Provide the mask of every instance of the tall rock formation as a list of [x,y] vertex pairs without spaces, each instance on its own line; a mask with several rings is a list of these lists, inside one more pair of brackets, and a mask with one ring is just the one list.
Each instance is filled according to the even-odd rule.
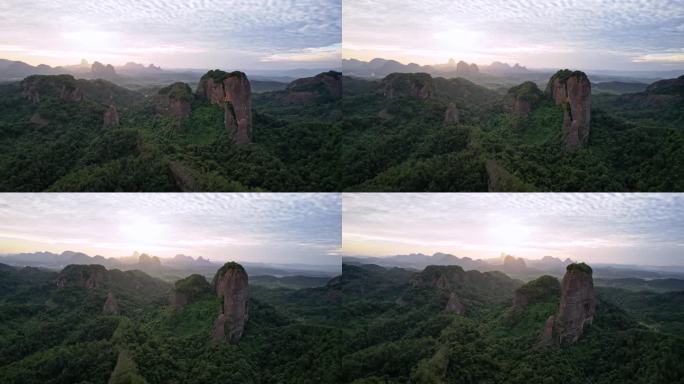
[[118,315],[120,313],[118,305],[118,302],[114,295],[110,292],[109,292],[107,296],[106,300],[103,306],[103,313],[108,314]]
[[214,285],[217,295],[222,298],[222,307],[219,315],[214,324],[211,336],[212,343],[216,344],[226,340],[231,343],[237,343],[243,335],[245,325],[248,319],[248,276],[244,269],[240,264],[233,262],[229,262],[219,269],[214,278]]
[[116,107],[114,104],[110,104],[110,105],[103,115],[103,128],[110,128],[119,126],[119,122],[120,118]]
[[451,292],[445,308],[445,311],[454,313],[460,315],[464,315],[466,312],[466,308],[461,301],[457,294],[453,292]]
[[384,78],[381,83],[383,95],[390,99],[398,97],[411,97],[421,99],[426,99],[430,98],[434,95],[435,89],[432,77],[426,73],[392,73]]
[[233,72],[229,73],[219,70],[213,70],[201,77],[196,94],[207,99],[212,103],[224,107],[224,121],[226,128],[232,136],[235,143],[240,144],[246,144],[252,141],[251,91],[250,83],[245,74],[241,72]]
[[112,79],[117,77],[117,75],[114,67],[110,64],[105,65],[97,61],[92,64],[91,71],[94,77],[105,79]]
[[193,96],[191,88],[185,83],[177,82],[159,90],[155,104],[157,112],[162,115],[175,118],[182,118],[187,117],[191,114],[192,110],[191,104],[193,100]]
[[583,333],[585,327],[591,324],[595,313],[596,303],[593,286],[592,269],[586,264],[580,263],[567,265],[566,273],[561,284],[561,299],[558,314],[556,315],[554,330],[560,344],[571,344],[576,342]]
[[587,143],[590,131],[591,95],[591,85],[585,73],[578,71],[572,71],[565,69],[558,72],[552,76],[547,85],[545,93],[548,97],[552,98],[557,105],[562,105],[564,112],[564,118],[562,128],[562,138],[567,149],[576,149],[583,146]]
[[454,103],[450,103],[445,112],[444,122],[447,124],[452,124],[459,123],[459,111]]

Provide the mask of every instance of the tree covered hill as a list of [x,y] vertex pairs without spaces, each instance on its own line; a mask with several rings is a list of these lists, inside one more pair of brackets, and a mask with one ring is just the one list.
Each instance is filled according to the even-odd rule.
[[[344,77],[343,108],[345,117],[342,150],[342,186],[350,191],[683,191],[684,131],[682,127],[682,86],[680,78],[654,83],[641,93],[586,95],[586,103],[591,106],[590,132],[586,144],[575,150],[568,150],[563,143],[564,100],[553,98],[552,90],[542,92],[531,81],[498,93],[461,78],[445,79],[422,73],[394,73],[379,81]],[[562,83],[566,77],[556,77]],[[578,72],[567,71],[569,76]]]
[[[143,93],[124,88],[104,80],[85,80],[66,75],[30,76],[21,82],[0,84],[0,191],[336,191],[340,107],[339,92],[331,91],[340,80],[340,73],[330,72],[311,78],[297,80],[285,89],[255,94],[251,106],[252,144],[236,145],[227,126],[225,109],[198,89],[196,94],[184,83]],[[233,106],[237,102],[225,100]],[[247,104],[250,96],[247,89]]]
[[[525,284],[498,273],[488,275],[451,266],[429,267],[419,272],[361,264],[343,264],[343,312],[350,315],[341,368],[342,382],[359,383],[485,383],[549,383],[556,382],[579,383],[615,383],[678,382],[684,374],[679,363],[684,356],[684,336],[677,320],[684,306],[680,293],[633,292],[611,288],[599,288],[596,293],[597,305],[593,320],[576,343],[570,345],[544,344],[542,335],[550,315],[558,312],[561,299],[561,284],[555,277],[544,276]],[[645,299],[653,303],[640,308],[635,301]],[[454,297],[459,298],[461,306],[453,305]]]
[[[339,319],[339,295],[333,279],[327,286],[305,289],[250,287],[249,317],[243,337],[237,344],[225,343],[210,345],[210,331],[221,306],[215,290],[204,277],[195,274],[173,285],[136,271],[108,270],[98,265],[71,265],[59,272],[27,267],[21,269],[0,264],[0,319],[3,325],[0,331],[0,383],[191,383],[220,382],[265,383],[295,382],[304,383],[337,383],[338,346],[343,332]],[[180,310],[173,299],[178,294],[186,295],[186,301]]]

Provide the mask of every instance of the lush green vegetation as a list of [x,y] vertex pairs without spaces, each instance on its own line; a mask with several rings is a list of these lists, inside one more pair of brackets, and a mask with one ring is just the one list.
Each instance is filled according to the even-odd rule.
[[[503,274],[479,275],[479,279],[468,279],[467,274],[452,267],[432,267],[420,273],[374,266],[344,264],[343,269],[342,290],[344,294],[343,313],[349,320],[341,366],[341,382],[360,383],[586,383],[656,383],[679,382],[684,375],[684,369],[680,363],[684,355],[684,332],[674,326],[675,318],[680,319],[683,306],[681,291],[670,295],[679,299],[653,297],[653,302],[660,302],[658,317],[650,305],[643,307],[624,305],[625,300],[602,289],[597,292],[600,300],[593,323],[576,344],[568,346],[544,346],[539,341],[547,318],[558,310],[559,290],[558,281],[548,275],[517,289],[538,293],[536,300],[521,311],[512,311],[511,304],[516,283]],[[462,316],[444,311],[446,298],[437,275],[445,274],[455,282],[468,282],[464,285],[452,284],[449,288],[465,298],[466,314]],[[648,294],[616,290],[620,294],[628,292],[632,300],[652,296]],[[494,295],[486,295],[493,287],[502,291]],[[418,282],[433,283],[432,287]]]
[[[156,99],[117,86],[102,80],[90,81],[74,79],[70,76],[35,76],[22,83],[0,85],[0,191],[175,191],[184,190],[207,191],[339,191],[340,98],[322,97],[299,103],[290,101],[286,90],[254,94],[252,99],[254,144],[234,145],[225,128],[223,109],[191,94],[187,84],[177,83],[150,93],[160,92],[180,100],[192,100],[192,113],[188,118],[178,119],[157,115],[155,107]],[[110,103],[116,104],[120,117],[120,126],[115,128],[103,128],[103,115]],[[63,88],[83,90],[83,101],[71,101],[61,98]],[[40,101],[33,103],[29,100],[27,92],[31,85],[40,95]],[[206,76],[219,77],[239,74],[212,71]]]
[[[543,96],[534,83],[524,83],[500,94],[462,79],[429,79],[423,74],[414,74],[416,80],[411,84],[407,73],[380,81],[369,81],[352,78],[344,78],[342,166],[341,182],[344,189],[353,191],[684,191],[684,98],[671,94],[672,85],[661,86],[663,94],[652,93],[615,95],[594,95],[592,101],[591,133],[587,147],[574,151],[565,150],[561,140],[562,108]],[[513,95],[535,100],[533,112],[525,118],[515,118],[507,109]],[[434,86],[434,95],[425,101],[410,95],[410,84]],[[445,111],[451,102],[459,109],[460,123],[444,124]],[[396,85],[391,98],[386,96],[395,79]],[[573,72],[567,71],[559,74],[568,77]]]
[[[238,345],[223,344],[215,347],[210,346],[209,335],[220,306],[220,301],[213,292],[200,289],[195,300],[179,312],[173,311],[166,299],[173,285],[153,278],[139,271],[105,271],[101,285],[90,290],[78,285],[80,277],[91,273],[92,266],[72,266],[61,276],[72,282],[59,289],[56,283],[57,273],[33,268],[18,269],[0,264],[0,375],[0,383],[202,383],[210,382],[271,383],[339,383],[339,349],[343,333],[343,325],[340,321],[339,288],[333,279],[327,286],[304,289],[250,287],[249,318],[244,336]],[[103,315],[103,306],[108,292],[113,292],[119,303],[120,315]],[[189,289],[196,293],[201,276],[192,276],[176,284],[176,289]]]

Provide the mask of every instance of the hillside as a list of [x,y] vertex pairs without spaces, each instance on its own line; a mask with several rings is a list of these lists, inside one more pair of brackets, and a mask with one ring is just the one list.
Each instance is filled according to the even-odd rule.
[[[679,79],[656,82],[641,93],[591,95],[591,84],[581,71],[559,71],[560,75],[552,77],[534,92],[536,98],[531,102],[514,87],[499,93],[461,78],[444,79],[423,73],[392,73],[380,81],[345,77],[342,107],[345,114],[341,161],[343,189],[351,191],[682,191],[684,137]],[[558,97],[570,77],[574,81],[582,81],[583,90],[566,100]],[[565,132],[577,124],[582,127],[580,132]],[[572,106],[576,113],[569,113],[564,105]],[[573,122],[582,114],[582,122]]]
[[[678,362],[683,358],[684,334],[675,319],[681,313],[682,301],[653,297],[652,302],[660,302],[660,314],[629,305],[616,294],[608,295],[602,288],[595,294],[596,308],[591,325],[586,325],[578,341],[569,345],[545,344],[543,334],[548,325],[547,318],[564,306],[560,283],[555,277],[545,276],[523,285],[500,273],[490,275],[468,272],[458,267],[429,267],[419,272],[359,264],[344,266],[342,291],[345,312],[354,315],[349,320],[349,334],[344,345],[348,352],[342,357],[341,374],[344,382],[361,383],[379,382],[392,383],[455,383],[488,382],[527,383],[534,382],[603,383],[676,382],[684,373]],[[572,267],[566,274],[584,273],[582,267]],[[618,290],[636,299],[644,294]],[[573,283],[562,289],[577,289]],[[553,327],[561,328],[562,320]]]
[[[255,84],[253,96],[248,78],[227,85],[229,94],[217,98],[218,83],[207,93],[203,78],[195,91],[181,81],[165,87],[131,90],[101,79],[91,80],[77,79],[70,75],[35,75],[18,82],[0,84],[0,191],[328,191],[337,189],[337,166],[340,110],[339,73],[328,72],[315,77],[296,80],[282,90],[272,84]],[[234,111],[238,114],[227,119],[227,111]],[[234,109],[225,109],[225,101]],[[306,82],[310,89],[301,90]]]
[[[249,315],[242,336],[237,343],[225,341],[212,345],[210,335],[223,297],[240,297],[231,284],[225,284],[221,297],[203,276],[195,275],[174,284],[166,283],[139,271],[108,270],[98,265],[70,265],[60,272],[50,272],[29,267],[20,269],[0,264],[0,318],[3,324],[0,334],[0,381],[4,383],[73,383],[77,382],[104,383],[144,382],[149,383],[182,382],[186,383],[225,382],[260,383],[293,382],[308,383],[337,382],[337,351],[342,332],[337,317],[335,285],[303,289],[249,287]],[[221,279],[233,278],[226,274]]]

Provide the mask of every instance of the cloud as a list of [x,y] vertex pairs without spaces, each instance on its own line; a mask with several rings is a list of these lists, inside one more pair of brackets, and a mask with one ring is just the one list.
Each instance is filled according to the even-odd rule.
[[237,253],[246,258],[304,260],[310,263],[330,250],[339,248],[341,243],[341,199],[339,194],[271,194],[267,193],[195,194],[137,194],[7,194],[0,196],[0,237],[39,244],[58,244],[102,250],[163,252],[168,256],[176,253],[205,254],[221,258]]
[[[380,47],[388,45],[399,46],[405,51],[405,61],[411,60],[425,63],[438,58],[455,57],[474,60],[500,59],[512,61],[520,61],[529,66],[579,66],[585,69],[613,65],[628,67],[635,65],[634,57],[659,54],[667,50],[682,48],[681,29],[684,16],[684,2],[671,0],[627,0],[623,1],[601,0],[558,0],[544,1],[522,0],[428,0],[419,2],[404,0],[345,0],[343,8],[345,56],[373,55],[373,50],[360,50],[348,47]],[[403,56],[396,53],[394,58]]]
[[597,257],[619,261],[623,252],[641,253],[640,260],[646,262],[651,259],[683,264],[676,249],[681,242],[684,225],[684,195],[671,194],[594,194],[572,193],[536,194],[343,194],[343,249],[348,253],[368,252],[377,256],[406,252],[455,252],[477,257],[490,257],[502,252],[524,252],[520,256],[539,257],[549,254],[568,256]]
[[[71,60],[74,54],[91,54],[90,60],[98,60],[103,53],[112,58],[147,58],[168,66],[198,65],[203,67],[224,66],[242,66],[259,63],[259,57],[309,48],[316,49],[341,43],[341,0],[257,0],[249,1],[227,0],[153,0],[144,2],[129,0],[106,0],[95,2],[76,0],[59,0],[50,2],[35,0],[5,0],[0,19],[0,46],[19,46],[31,50],[33,56],[42,57],[45,52],[63,52],[64,60]],[[232,54],[237,52],[244,52],[240,57]],[[11,52],[0,50],[0,54]]]

